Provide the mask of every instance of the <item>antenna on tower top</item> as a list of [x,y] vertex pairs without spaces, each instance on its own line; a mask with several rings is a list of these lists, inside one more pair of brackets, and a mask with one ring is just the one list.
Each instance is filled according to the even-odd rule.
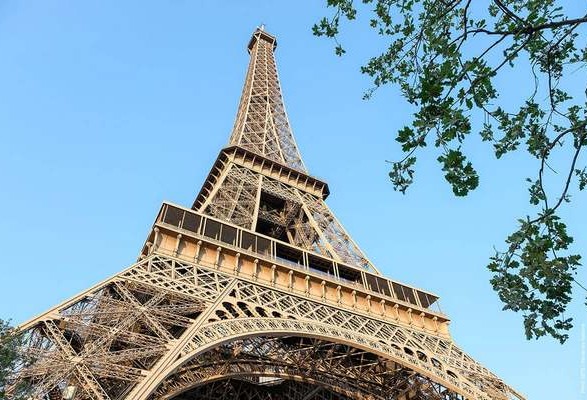
[[258,28],[259,30],[264,31],[265,29],[265,24],[261,23],[259,27]]

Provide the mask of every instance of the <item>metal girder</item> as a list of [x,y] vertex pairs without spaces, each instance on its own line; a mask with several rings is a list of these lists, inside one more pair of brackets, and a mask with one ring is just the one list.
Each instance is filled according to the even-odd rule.
[[251,58],[232,134],[230,140],[230,144],[235,144],[281,163],[302,171],[306,170],[293,137],[283,101],[276,65],[273,53],[275,40],[265,33],[257,33],[253,34],[260,37],[250,49]]
[[[367,385],[392,386],[397,393],[425,385],[451,394],[473,399],[522,399],[498,378],[459,349],[450,339],[357,313],[344,307],[312,300],[259,283],[254,283],[218,272],[211,268],[155,254],[113,278],[110,283],[61,311],[55,319],[39,321],[22,334],[28,335],[27,353],[33,361],[14,377],[14,382],[28,382],[36,387],[39,400],[56,388],[79,385],[78,399],[111,398],[146,399],[174,382],[199,384],[186,376],[185,370],[204,374],[204,369],[192,367],[219,349],[230,349],[232,357],[224,357],[223,367],[247,376],[270,375],[278,370],[280,379],[294,376],[309,379],[308,370],[318,373],[317,358],[326,363],[319,368],[325,373],[339,368],[332,390],[343,391],[345,385],[355,385],[360,380]],[[261,363],[250,358],[255,355],[264,357]],[[392,376],[394,385],[381,379]],[[126,313],[116,309],[126,304]],[[403,371],[400,375],[391,372],[399,369]],[[137,276],[142,277],[141,283],[136,282]],[[349,397],[350,389],[344,395]]]
[[[523,400],[522,396],[454,344],[447,330],[440,332],[433,313],[425,325],[425,306],[421,310],[422,324],[413,324],[409,302],[399,318],[399,303],[395,304],[395,318],[386,313],[383,299],[377,315],[371,310],[371,295],[362,296],[364,303],[359,309],[354,283],[337,282],[338,300],[326,297],[327,278],[312,281],[313,288],[322,286],[322,296],[310,290],[310,273],[303,266],[275,256],[272,267],[244,247],[237,252],[236,245],[210,237],[192,243],[190,256],[179,251],[182,235],[190,234],[178,223],[172,237],[163,225],[156,225],[144,248],[148,250],[136,264],[18,327],[23,338],[22,361],[11,377],[7,392],[9,399],[20,387],[31,387],[30,400],[93,400],[217,399],[232,397],[249,400],[458,400]],[[254,232],[274,237],[271,246],[277,250],[287,240],[305,259],[320,258],[301,249],[321,254],[354,268],[379,273],[340,224],[323,200],[328,192],[326,184],[307,175],[292,134],[283,103],[274,56],[275,38],[258,28],[249,45],[251,60],[230,143],[234,152],[221,155],[202,190],[196,205],[201,212],[244,228],[223,227],[242,236]],[[290,285],[276,284],[275,273],[289,269]],[[307,283],[305,291],[293,288],[294,272]],[[213,226],[222,224],[207,217],[191,216]],[[249,256],[247,274],[238,271]],[[257,276],[257,267],[266,268],[265,278]],[[354,300],[341,301],[343,291]],[[167,247],[161,245],[164,230]],[[228,270],[221,260],[231,261]],[[246,155],[236,162],[236,154]]]
[[350,398],[329,390],[318,384],[312,384],[287,380],[279,380],[264,382],[234,379],[213,382],[207,385],[201,386],[191,391],[184,393],[177,397],[178,400],[184,400],[199,399],[206,400],[229,399],[256,400],[347,400]]

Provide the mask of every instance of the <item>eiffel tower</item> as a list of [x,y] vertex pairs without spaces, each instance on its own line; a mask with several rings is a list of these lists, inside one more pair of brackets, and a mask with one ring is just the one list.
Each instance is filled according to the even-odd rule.
[[327,183],[308,174],[295,142],[285,111],[274,56],[276,38],[258,27],[248,43],[250,62],[230,142],[221,151],[191,208],[164,202],[135,264],[19,326],[25,359],[12,377],[8,388],[9,398],[26,389],[28,399],[103,400],[191,399],[302,400],[520,399],[524,397],[459,348],[450,337],[448,317],[437,309],[437,295],[384,277],[365,256],[324,202],[330,193]]

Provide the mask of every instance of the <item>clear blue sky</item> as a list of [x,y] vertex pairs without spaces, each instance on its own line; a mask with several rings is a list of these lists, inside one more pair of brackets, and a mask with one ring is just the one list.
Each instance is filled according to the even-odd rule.
[[[253,28],[262,22],[278,37],[277,59],[290,120],[305,162],[313,174],[329,182],[332,194],[328,203],[355,239],[386,275],[439,293],[443,310],[452,318],[451,332],[459,345],[531,399],[580,399],[581,327],[587,323],[581,297],[571,306],[577,320],[570,340],[563,346],[551,340],[525,341],[520,316],[504,311],[489,284],[485,267],[494,245],[499,247],[527,206],[527,193],[522,180],[537,168],[534,162],[515,155],[497,163],[483,144],[468,147],[481,174],[481,187],[466,199],[455,199],[435,164],[433,153],[423,160],[416,183],[405,197],[394,192],[388,180],[386,159],[396,159],[400,152],[393,139],[395,131],[410,120],[410,111],[394,89],[384,88],[368,103],[360,99],[370,82],[358,73],[359,66],[382,45],[360,28],[343,37],[350,53],[341,59],[333,55],[332,43],[312,36],[310,26],[324,13],[323,2],[233,2],[222,8],[219,2],[86,1],[82,2],[46,1],[29,2],[0,0],[0,242],[1,262],[0,317],[19,323],[133,263],[163,199],[190,206],[220,148],[228,141],[248,61],[245,48]],[[575,249],[587,254],[586,194],[577,194],[574,204],[565,211],[576,240]]]

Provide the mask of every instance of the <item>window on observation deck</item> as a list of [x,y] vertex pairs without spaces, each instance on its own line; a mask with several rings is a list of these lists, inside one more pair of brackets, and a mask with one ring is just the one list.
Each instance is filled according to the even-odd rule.
[[263,255],[267,255],[271,254],[271,242],[268,238],[257,237],[257,252]]
[[188,212],[186,212],[183,219],[182,228],[188,230],[192,232],[198,232],[199,227],[201,219],[199,215]]
[[163,218],[163,222],[178,227],[180,226],[184,212],[184,211],[178,208],[170,206],[168,206],[166,210]]
[[346,281],[357,284],[361,284],[362,279],[361,276],[361,272],[357,270],[347,266],[340,264],[338,264],[338,268],[339,278]]
[[269,239],[258,236],[243,230],[241,230],[240,247],[245,250],[262,254],[263,255],[267,255],[271,254],[271,242]]
[[256,243],[256,236],[248,232],[244,231],[242,231],[241,238],[241,247],[246,250],[253,252],[257,251],[256,250],[255,241]]
[[370,274],[366,274],[366,286],[371,290],[391,297],[391,292],[388,284],[388,280],[384,278],[378,277]]
[[417,305],[416,297],[414,289],[400,284],[392,281],[392,286],[395,293],[398,299],[412,304]]
[[221,228],[220,239],[223,242],[229,244],[234,245],[236,244],[237,232],[237,228],[223,224],[222,224]]
[[283,261],[301,266],[304,264],[303,259],[303,252],[291,247],[278,243],[276,243],[276,258]]
[[438,299],[437,297],[420,291],[417,291],[418,297],[422,306],[426,308],[430,307],[431,305],[435,303]]
[[205,225],[204,231],[204,235],[208,237],[213,239],[217,239],[219,238],[221,225],[219,222],[209,219],[207,219]]
[[404,285],[403,289],[406,296],[408,302],[412,304],[418,304],[416,298],[415,292],[412,288],[406,287]]
[[392,284],[393,290],[397,298],[402,301],[407,301],[406,298],[406,297],[404,294],[402,285],[399,284],[395,282],[392,282]]
[[324,274],[330,275],[334,275],[334,269],[333,262],[328,260],[323,259],[315,256],[311,254],[308,254],[308,268],[312,271],[318,272]]

